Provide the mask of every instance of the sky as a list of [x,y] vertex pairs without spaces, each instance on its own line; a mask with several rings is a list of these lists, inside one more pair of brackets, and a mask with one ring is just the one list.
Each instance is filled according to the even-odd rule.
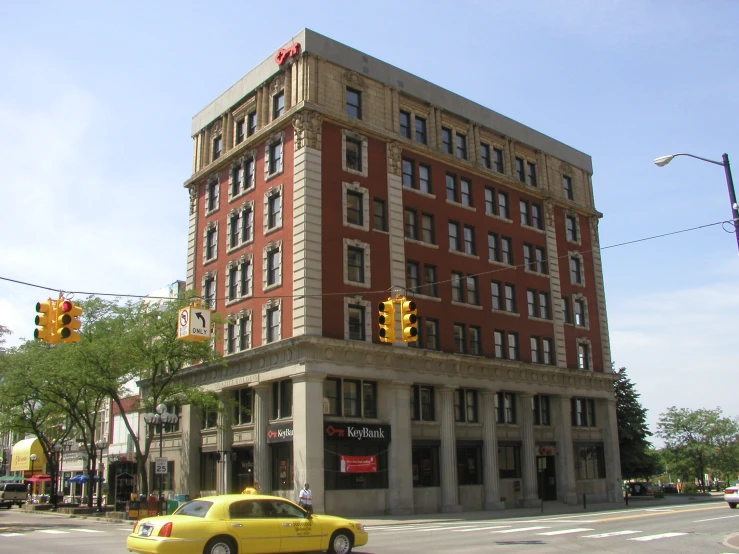
[[[723,167],[682,156],[660,169],[652,163],[657,156],[683,152],[719,161],[726,152],[739,168],[739,33],[739,1],[634,0],[385,1],[357,4],[342,2],[93,2],[0,2],[0,258],[0,323],[14,331],[7,344],[14,346],[33,335],[36,302],[56,294],[6,279],[67,291],[144,295],[185,276],[188,194],[182,185],[192,170],[191,117],[305,26],[486,106],[592,156],[595,203],[602,215],[600,230],[612,354],[616,367],[626,367],[654,432],[660,415],[671,406],[690,409],[723,407],[725,416],[739,416],[739,404],[728,401],[735,384],[739,320],[739,250],[730,225],[731,213]],[[622,246],[617,244],[703,226],[696,230]]]

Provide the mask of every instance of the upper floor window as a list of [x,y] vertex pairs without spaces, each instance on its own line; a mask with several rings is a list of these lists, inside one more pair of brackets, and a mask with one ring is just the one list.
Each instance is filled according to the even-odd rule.
[[551,425],[550,397],[547,395],[535,395],[532,399],[534,418],[534,425],[540,425],[547,426]]
[[414,261],[406,261],[406,288],[410,291],[414,293],[418,293],[420,286],[420,274],[419,263]]
[[351,138],[346,138],[346,157],[345,159],[346,167],[355,171],[362,172],[362,141]]
[[234,392],[234,404],[233,425],[242,425],[252,423],[253,419],[253,390],[249,388],[243,388],[232,391]]
[[462,134],[456,134],[456,156],[461,159],[467,159],[467,145],[466,136]]
[[512,239],[508,237],[501,237],[501,262],[509,265],[513,265],[512,243]]
[[235,143],[238,144],[244,141],[246,134],[246,122],[245,118],[240,118],[235,125]]
[[267,229],[270,230],[282,226],[282,200],[280,192],[276,192],[268,196],[267,201]]
[[284,114],[285,104],[285,99],[284,92],[280,92],[273,96],[273,119],[277,119]]
[[203,293],[205,306],[215,310],[216,302],[216,281],[214,277],[206,277],[204,280]]
[[463,229],[464,235],[464,253],[471,255],[476,255],[475,236],[474,227],[465,224]]
[[373,203],[373,215],[374,229],[382,231],[387,231],[387,223],[386,204],[384,200],[376,198],[374,198]]
[[471,188],[471,182],[467,179],[461,177],[460,182],[461,202],[463,206],[472,207],[473,203]]
[[583,284],[581,261],[579,257],[575,256],[570,256],[569,262],[570,264],[570,272],[571,282],[574,284]]
[[482,143],[480,145],[480,157],[483,167],[490,169],[491,168],[490,147],[488,144]]
[[[265,315],[266,339],[265,343],[271,343],[279,340],[281,335],[280,331],[281,315],[279,306],[272,306],[267,309]],[[286,416],[274,416],[277,417],[288,417]],[[292,388],[290,388],[290,393],[292,392]]]
[[595,408],[595,400],[591,398],[572,398],[571,401],[572,421],[572,425],[578,427],[596,427]]
[[537,179],[536,168],[536,164],[531,162],[527,162],[527,183],[532,186],[538,186]]
[[207,212],[215,211],[219,206],[219,191],[220,185],[218,179],[212,179],[207,182],[206,196],[207,194],[206,208]]
[[574,308],[574,322],[576,326],[586,327],[585,304],[584,299],[580,298],[573,301]]
[[351,117],[362,120],[362,94],[360,91],[347,87],[346,90],[346,113]]
[[410,239],[417,240],[418,238],[418,227],[417,214],[416,210],[407,207],[404,211],[404,215],[405,237]]
[[343,254],[343,273],[344,283],[351,286],[367,288],[371,285],[370,245],[355,239],[343,238],[344,247]]
[[438,297],[437,282],[437,277],[436,266],[424,264],[424,283],[421,292],[427,296]]
[[257,114],[255,110],[247,115],[247,136],[251,136],[255,134],[257,129]]
[[364,226],[364,195],[360,192],[352,190],[346,190],[346,221],[350,224],[360,226]]
[[324,415],[329,415],[343,417],[377,418],[377,382],[371,381],[328,377],[324,382]]
[[430,194],[432,193],[431,183],[430,168],[427,166],[420,163],[418,168],[419,178],[419,191]]
[[429,244],[435,244],[434,217],[432,214],[423,213],[422,215],[421,236],[421,240]]
[[510,219],[509,215],[508,200],[508,194],[504,192],[498,192],[498,215],[502,218],[506,219]]
[[217,227],[214,225],[206,230],[205,245],[204,254],[205,260],[210,260],[216,257],[217,237]]
[[286,418],[292,416],[293,394],[293,383],[291,379],[272,382],[272,419],[277,419]]
[[347,251],[347,270],[348,272],[347,277],[349,281],[361,283],[365,283],[364,267],[365,263],[364,256],[364,249],[353,246],[348,246]]
[[503,150],[494,147],[493,154],[493,158],[495,172],[496,171],[500,173],[505,173],[505,170],[503,154]]
[[442,126],[442,149],[445,153],[452,154],[452,133],[451,129]]
[[220,157],[222,153],[222,145],[223,147],[222,135],[219,135],[213,138],[212,158],[214,161]]
[[450,221],[448,225],[449,235],[449,247],[450,251],[461,251],[461,246],[459,238],[459,223]]
[[463,275],[461,272],[453,271],[451,273],[452,301],[459,302],[464,302]]
[[455,352],[463,354],[466,352],[465,337],[465,330],[464,325],[459,323],[455,323],[453,327],[454,340],[455,348]]
[[562,181],[563,190],[565,197],[569,200],[574,200],[574,195],[572,183],[572,178],[568,176],[563,176]]
[[365,311],[365,306],[350,304],[348,307],[348,322],[349,340],[355,340],[364,341],[366,340],[365,321],[366,316]]
[[570,301],[568,297],[563,296],[561,299],[562,301],[562,310],[563,320],[565,324],[571,324],[572,320],[570,306]]
[[411,419],[418,421],[434,421],[434,389],[432,386],[420,385],[413,385],[411,388],[410,402],[411,412]]
[[578,242],[577,216],[572,215],[565,216],[566,236],[567,240],[571,242]]
[[415,141],[422,144],[427,144],[426,120],[417,116],[415,118]]
[[275,174],[282,171],[282,158],[283,146],[282,141],[277,141],[269,145],[269,156],[268,171],[270,175]]
[[526,177],[525,173],[524,160],[521,158],[517,157],[516,159],[515,157],[516,175],[518,180],[525,183]]
[[268,249],[266,255],[266,281],[265,279],[266,286],[271,286],[279,284],[281,281],[281,253],[278,248]]
[[495,396],[496,423],[516,424],[516,399],[514,393],[504,392],[498,392]]
[[402,161],[402,185],[411,188],[416,188],[415,175],[415,165],[413,161],[405,158]]
[[399,119],[400,121],[400,133],[403,137],[410,138],[411,134],[411,113],[401,110]]
[[459,388],[455,390],[455,421],[473,423],[478,422],[478,398],[477,391],[472,389]]
[[446,173],[446,199],[454,202],[458,202],[458,188],[457,179],[454,174]]
[[578,369],[583,370],[591,370],[590,355],[590,349],[588,343],[578,343]]

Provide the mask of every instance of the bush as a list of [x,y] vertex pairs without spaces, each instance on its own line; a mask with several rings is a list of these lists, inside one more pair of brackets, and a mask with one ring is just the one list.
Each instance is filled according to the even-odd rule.
[[685,494],[694,494],[698,492],[698,487],[693,483],[683,483],[682,486],[682,493]]

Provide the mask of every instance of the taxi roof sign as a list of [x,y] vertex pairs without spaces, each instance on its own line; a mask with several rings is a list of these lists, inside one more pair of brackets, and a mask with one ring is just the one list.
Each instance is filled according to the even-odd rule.
[[177,337],[180,340],[193,341],[205,341],[211,338],[211,309],[196,306],[189,306],[179,310],[178,319],[178,332]]

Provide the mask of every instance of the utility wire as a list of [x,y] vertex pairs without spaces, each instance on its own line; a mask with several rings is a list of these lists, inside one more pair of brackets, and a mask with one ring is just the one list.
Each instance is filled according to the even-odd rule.
[[[89,292],[81,291],[63,291],[58,288],[49,287],[0,276],[0,280],[6,281],[27,286],[55,292],[91,296],[109,296],[123,298],[147,298],[161,300],[175,300],[170,297],[158,297],[145,295]],[[600,247],[600,251],[624,246],[694,231],[728,223],[733,225],[734,222],[721,221],[712,223],[637,239],[611,245]],[[294,295],[253,295],[246,298],[247,299],[291,298],[295,299],[337,296],[346,296],[351,294],[346,292],[331,292],[327,293]],[[498,268],[474,274],[467,275],[467,277],[474,277],[494,274],[500,272],[513,270],[537,263],[535,262],[525,263]],[[424,284],[405,290],[421,289],[428,286],[448,283],[457,280],[453,278]],[[362,295],[387,294],[391,289],[381,289],[383,290],[366,291]],[[547,263],[568,257],[569,253],[558,256],[546,258]],[[597,249],[592,248],[587,250],[578,250],[579,254],[590,253]],[[229,300],[225,297],[219,297],[214,300]]]

